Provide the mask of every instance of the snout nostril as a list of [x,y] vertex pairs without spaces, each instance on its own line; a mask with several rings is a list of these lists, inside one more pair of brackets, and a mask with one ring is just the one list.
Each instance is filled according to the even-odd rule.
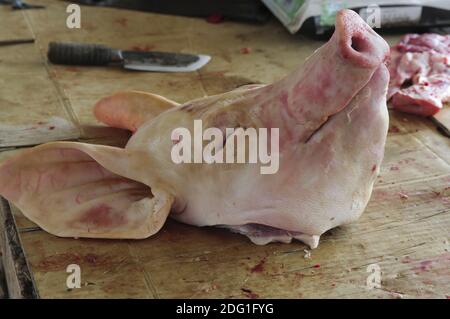
[[351,45],[352,49],[358,52],[363,52],[367,50],[368,48],[368,44],[366,40],[358,36],[353,36],[351,39]]
[[351,10],[340,10],[336,17],[336,30],[334,36],[338,46],[338,51],[343,59],[357,66],[362,67],[372,68],[376,67],[385,60],[389,53],[389,47],[387,43],[368,25],[364,21],[357,13]]

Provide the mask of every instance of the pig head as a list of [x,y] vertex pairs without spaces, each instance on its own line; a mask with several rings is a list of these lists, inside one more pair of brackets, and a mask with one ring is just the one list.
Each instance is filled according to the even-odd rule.
[[[53,142],[24,151],[0,165],[0,193],[20,208],[27,217],[52,234],[65,237],[116,238],[146,238],[158,232],[169,215],[178,221],[199,226],[221,226],[246,235],[258,245],[274,241],[289,242],[294,237],[316,248],[321,234],[334,227],[356,220],[366,207],[382,160],[388,124],[386,97],[389,76],[384,62],[389,51],[388,45],[354,11],[342,10],[337,15],[335,32],[331,39],[314,53],[304,64],[288,76],[273,84],[245,86],[223,94],[197,99],[181,105],[156,95],[140,92],[121,92],[98,101],[94,110],[96,117],[105,124],[131,130],[133,134],[125,148],[70,142]],[[171,157],[171,151],[175,143],[171,132],[180,127],[193,131],[194,120],[202,120],[203,128],[279,128],[279,170],[274,174],[260,174],[260,164],[176,164]]]

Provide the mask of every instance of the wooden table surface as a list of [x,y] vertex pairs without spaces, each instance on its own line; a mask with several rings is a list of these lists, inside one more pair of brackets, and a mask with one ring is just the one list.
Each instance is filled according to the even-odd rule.
[[[450,294],[450,258],[449,245],[450,211],[450,140],[440,134],[429,120],[391,111],[385,158],[370,202],[363,216],[355,223],[329,231],[308,259],[302,242],[256,246],[243,236],[222,229],[193,227],[169,221],[157,235],[145,240],[101,240],[57,238],[37,228],[12,206],[18,238],[34,288],[39,296],[45,298],[111,297],[180,298],[259,298],[272,297],[291,298],[312,297],[447,298]],[[53,140],[81,140],[87,142],[121,145],[126,141],[127,135],[97,123],[91,111],[95,101],[118,90],[134,89],[158,93],[179,102],[226,91],[247,83],[269,83],[282,77],[304,61],[322,42],[291,35],[275,20],[265,25],[252,25],[227,22],[212,25],[202,19],[179,17],[104,8],[81,7],[82,29],[69,29],[65,27],[67,2],[41,0],[28,2],[47,6],[44,10],[11,11],[7,6],[0,6],[0,39],[36,38],[35,44],[0,47],[0,160],[7,158],[22,148]],[[45,57],[48,41],[76,41],[102,43],[117,48],[205,53],[212,56],[212,61],[198,72],[181,74],[128,72],[117,68],[50,66]],[[67,289],[66,266],[77,263],[81,267],[82,289]],[[381,269],[381,288],[367,289],[368,267],[376,263]],[[387,40],[393,44],[399,36],[388,36]],[[240,48],[250,48],[249,53],[243,54]]]

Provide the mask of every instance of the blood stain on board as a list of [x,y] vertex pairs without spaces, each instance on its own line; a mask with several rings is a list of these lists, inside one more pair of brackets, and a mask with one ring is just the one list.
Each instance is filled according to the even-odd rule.
[[98,28],[92,24],[88,23],[84,23],[83,25],[83,29],[89,32],[92,32],[96,30]]
[[379,189],[375,189],[372,193],[372,198],[379,200],[384,199],[391,197],[391,194],[387,191]]
[[400,130],[397,126],[393,125],[395,126],[391,126],[388,130],[388,133],[399,133],[400,131]]
[[406,158],[404,159],[399,161],[398,164],[402,165],[403,164],[410,164],[416,161],[414,158]]
[[65,70],[70,72],[77,73],[79,70],[79,68],[72,66],[68,66],[70,67],[66,67]]
[[241,288],[241,290],[247,298],[251,299],[255,299],[259,298],[259,295],[253,292],[252,291],[252,290],[245,288]]
[[122,26],[123,27],[127,27],[128,25],[128,19],[123,17],[124,18],[119,18],[114,20],[114,22]]
[[441,194],[441,192],[436,191],[432,191],[432,193],[436,196],[434,197],[439,197]]
[[422,261],[415,261],[412,270],[417,275],[431,271],[433,268],[433,274],[448,275],[448,271],[450,262],[450,252],[445,253],[441,254]]
[[212,14],[207,17],[206,20],[208,22],[214,24],[222,23],[224,18],[222,14],[218,13],[214,14]]
[[109,264],[114,264],[114,260],[109,256],[102,256],[91,253],[84,255],[77,253],[61,253],[59,254],[55,254],[44,258],[37,263],[33,263],[32,266],[41,271],[60,271],[66,269],[67,265],[71,264],[86,265],[107,266]]
[[414,267],[414,271],[417,273],[415,274],[423,272],[430,270],[432,265],[433,265],[433,261],[431,260],[423,260],[425,261],[421,261],[418,266]]
[[405,200],[409,198],[410,197],[406,194],[401,192],[398,192],[398,194],[401,199],[405,199]]
[[410,256],[406,256],[400,261],[403,263],[411,263],[413,261]]
[[251,273],[261,273],[264,269],[265,264],[267,260],[265,256],[264,258],[261,259],[260,262],[250,269]]
[[94,263],[98,260],[98,256],[94,254],[90,253],[91,254],[87,254],[84,259],[89,263]]

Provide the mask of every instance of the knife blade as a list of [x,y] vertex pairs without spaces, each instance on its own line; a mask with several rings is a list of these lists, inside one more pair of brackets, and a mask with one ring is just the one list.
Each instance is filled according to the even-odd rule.
[[152,51],[148,52],[132,51],[126,51],[110,48],[106,46],[97,44],[68,43],[50,42],[47,55],[50,62],[54,64],[96,66],[119,65],[126,69],[142,71],[173,72],[189,72],[197,70],[210,61],[211,57],[207,55],[199,54],[176,53]]

